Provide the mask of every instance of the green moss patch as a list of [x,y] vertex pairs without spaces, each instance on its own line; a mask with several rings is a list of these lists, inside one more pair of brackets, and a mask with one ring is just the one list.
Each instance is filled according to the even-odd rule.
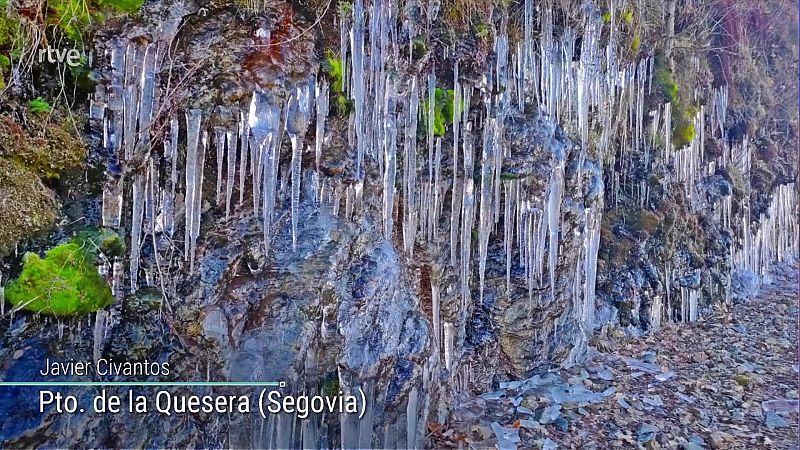
[[93,22],[102,22],[108,14],[118,13],[131,13],[137,11],[143,4],[145,0],[48,0],[47,5],[48,13],[46,20],[60,29],[71,42],[82,45],[88,29]]
[[629,10],[628,10],[624,12],[623,13],[621,17],[622,20],[625,24],[630,26],[633,22],[633,11]]
[[40,97],[37,97],[29,102],[29,108],[31,112],[38,113],[48,113],[52,111],[52,107],[50,104]]
[[694,116],[697,112],[697,108],[682,101],[679,94],[679,87],[674,78],[672,71],[667,67],[661,61],[657,61],[657,66],[655,72],[655,80],[665,98],[672,103],[672,143],[677,149],[685,146],[692,142],[696,135],[696,130],[694,124]]
[[660,65],[656,68],[655,75],[655,80],[661,91],[666,98],[673,103],[678,100],[678,85],[674,80],[671,71],[665,65]]
[[330,93],[340,94],[343,93],[343,80],[344,74],[341,60],[330,50],[326,50],[325,55],[324,67],[323,68],[330,81]]
[[344,95],[344,72],[341,60],[330,50],[326,50],[322,69],[329,79],[330,87],[330,102],[332,106],[332,113],[338,117],[345,117],[352,111],[353,107],[352,101]]
[[641,48],[641,38],[639,35],[635,35],[632,40],[631,43],[630,48],[634,53],[638,53]]
[[27,253],[24,257],[24,266],[19,278],[8,284],[5,291],[7,300],[16,307],[33,312],[62,317],[80,315],[96,311],[111,304],[113,299],[110,287],[98,272],[95,263],[95,257],[90,247],[78,240],[57,246],[48,251],[44,260],[34,253]]
[[[444,136],[446,125],[452,123],[454,111],[454,92],[452,89],[446,90],[440,88],[436,88],[433,108],[434,114],[433,132],[434,136],[440,137]],[[426,96],[421,109],[422,115],[422,119],[419,123],[422,132],[427,134],[428,119],[428,115],[430,104],[429,100]]]

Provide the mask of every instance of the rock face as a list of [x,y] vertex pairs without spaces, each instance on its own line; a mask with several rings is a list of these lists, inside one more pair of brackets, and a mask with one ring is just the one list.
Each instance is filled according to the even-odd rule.
[[[564,166],[564,190],[561,209],[558,254],[556,261],[555,284],[551,292],[546,266],[541,277],[535,277],[533,286],[528,286],[525,268],[520,265],[520,249],[511,256],[511,279],[507,291],[506,276],[506,254],[501,235],[491,241],[486,274],[487,279],[482,301],[473,283],[474,309],[464,311],[459,326],[463,326],[463,335],[458,338],[457,351],[462,351],[466,361],[455,370],[462,371],[470,389],[484,391],[500,380],[526,378],[538,370],[581,359],[591,325],[582,323],[579,310],[585,294],[578,278],[583,275],[584,241],[588,208],[602,208],[602,181],[590,160],[585,160],[580,168],[580,151],[562,130],[540,115],[528,114],[508,118],[507,137],[512,156],[503,167],[503,175],[525,189],[524,198],[540,199],[540,209],[549,195],[548,179],[560,163]],[[443,315],[444,320],[459,320],[458,311],[447,310]]]
[[731,295],[731,264],[733,239],[729,225],[725,224],[724,201],[731,196],[730,184],[720,175],[711,175],[700,180],[693,198],[686,200],[680,186],[670,183],[653,182],[649,206],[643,209],[631,204],[633,199],[625,199],[626,205],[604,217],[602,246],[598,264],[598,290],[600,298],[610,307],[621,325],[631,330],[656,330],[666,321],[687,322],[696,320],[703,305],[713,303],[712,299],[724,300]]
[[211,367],[210,378],[258,381],[285,380],[291,392],[308,394],[342,391],[347,394],[363,389],[371,400],[367,421],[355,419],[342,423],[341,434],[336,416],[312,419],[302,425],[295,417],[271,422],[265,429],[260,419],[239,424],[231,429],[237,446],[337,446],[380,446],[387,440],[404,447],[409,426],[416,425],[425,402],[408,399],[432,388],[423,382],[423,366],[430,351],[428,323],[423,319],[417,297],[406,288],[408,276],[390,243],[373,231],[330,214],[330,205],[318,208],[305,203],[302,210],[304,218],[297,250],[293,250],[288,227],[282,224],[271,246],[270,262],[263,264],[263,241],[258,222],[243,217],[212,226],[206,231],[198,261],[198,276],[187,281],[187,299],[178,306],[178,315],[190,318],[180,327],[188,330],[198,323],[202,329],[196,353]]

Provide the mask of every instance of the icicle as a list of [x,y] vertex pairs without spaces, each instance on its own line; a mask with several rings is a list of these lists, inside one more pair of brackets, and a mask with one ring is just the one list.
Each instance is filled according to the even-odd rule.
[[493,204],[495,168],[496,158],[495,152],[497,151],[494,137],[497,118],[489,118],[484,124],[484,137],[481,168],[480,213],[478,230],[479,238],[479,276],[480,298],[483,298],[484,280],[488,248],[489,236],[493,227]]
[[237,133],[233,130],[229,130],[226,132],[227,148],[227,164],[226,179],[225,202],[225,213],[226,221],[229,219],[235,179],[237,152]]
[[262,176],[264,175],[265,157],[270,150],[268,140],[275,132],[274,126],[276,122],[274,106],[270,105],[269,99],[265,93],[261,92],[254,92],[251,101],[248,118],[248,122],[252,139],[250,143],[251,161],[251,165],[253,173],[253,197],[254,213],[258,218],[261,201],[262,190]]
[[244,197],[247,172],[247,163],[249,155],[248,150],[250,139],[250,132],[248,111],[242,110],[240,112],[239,125],[239,140],[241,148],[239,179],[239,204],[241,207],[244,203]]
[[397,130],[395,110],[396,104],[394,81],[387,76],[386,84],[385,109],[386,114],[385,119],[384,141],[383,145],[384,149],[384,160],[385,166],[383,178],[383,214],[384,236],[386,239],[391,241],[392,237],[394,199],[396,168],[396,146]]
[[352,56],[352,79],[353,83],[352,96],[354,101],[355,117],[355,128],[357,140],[356,144],[357,150],[356,171],[359,178],[362,176],[362,168],[365,146],[365,133],[364,129],[366,113],[366,104],[364,92],[365,78],[363,57],[364,55],[364,21],[363,0],[355,0],[353,7],[353,24],[350,36]]
[[[315,165],[317,173],[317,181],[321,178],[320,165],[325,129],[325,123],[329,110],[329,87],[327,81],[323,80],[317,82],[316,87],[316,123],[315,146]],[[318,198],[320,198],[319,193],[319,182],[314,188]]]
[[430,183],[433,179],[434,140],[435,113],[436,89],[436,81],[434,72],[428,75],[428,107],[424,114],[427,116],[426,131],[427,136],[428,172],[428,184],[430,187]]
[[587,208],[585,213],[586,219],[584,235],[584,245],[585,257],[583,270],[584,270],[583,297],[582,313],[579,318],[587,327],[590,331],[594,325],[595,293],[597,262],[597,257],[599,249],[602,215],[602,206],[597,207]]
[[436,239],[438,235],[438,230],[439,216],[441,209],[441,190],[440,183],[441,161],[442,156],[441,151],[441,145],[442,143],[441,138],[437,138],[435,143],[434,164],[433,200],[431,217],[432,235],[432,240]]
[[295,92],[289,100],[287,110],[286,130],[290,136],[292,148],[291,171],[292,184],[291,201],[291,214],[293,250],[296,251],[297,247],[297,229],[299,217],[298,213],[300,193],[302,155],[303,146],[302,137],[305,133],[311,108],[310,103],[308,86],[304,88],[297,88]]
[[555,280],[556,264],[558,256],[558,251],[561,201],[563,189],[564,163],[563,159],[560,159],[554,168],[550,179],[547,209],[549,241],[548,254],[548,268],[550,276],[550,283],[551,299],[555,299]]
[[263,200],[263,229],[265,252],[269,252],[272,214],[275,199],[277,178],[277,167],[280,155],[280,140],[278,131],[281,111],[279,107],[271,105],[266,94],[262,92],[255,92],[252,98],[248,118],[248,124],[252,138],[250,144],[251,159],[253,167],[253,190],[254,214],[259,217],[259,209]]
[[224,172],[226,132],[222,127],[215,127],[214,132],[214,143],[216,151],[216,179],[215,198],[218,203],[221,203],[221,199],[223,191],[223,172]]
[[448,322],[444,322],[443,330],[444,336],[444,351],[445,367],[447,371],[450,371],[452,367],[452,363],[454,355],[454,327],[452,323]]
[[[102,349],[110,320],[109,313],[106,311],[101,309],[96,312],[94,329],[93,334],[93,358],[95,362],[101,358],[102,354]],[[2,298],[0,298],[0,302],[2,302]]]
[[712,127],[717,124],[718,126],[721,138],[725,136],[725,126],[727,114],[728,98],[728,86],[726,85],[714,90],[714,94],[712,116],[716,118],[716,123],[712,123]]
[[203,195],[202,188],[204,180],[204,171],[205,155],[208,148],[208,133],[203,130],[200,142],[200,147],[197,156],[197,164],[195,174],[196,177],[194,195],[195,194],[193,211],[195,215],[192,225],[190,265],[190,270],[194,272],[194,264],[196,253],[196,242],[199,235],[201,219],[202,195]]
[[505,207],[503,216],[504,218],[504,249],[506,257],[506,294],[510,296],[511,282],[511,275],[513,247],[514,213],[516,206],[516,199],[518,180],[509,180],[504,182],[505,190]]
[[666,103],[664,106],[664,135],[665,139],[664,156],[665,161],[669,163],[671,158],[672,152],[671,135],[672,137],[671,114],[671,103]]
[[[463,194],[463,180],[461,180],[456,177],[451,192],[452,199],[450,225],[450,254],[451,266],[455,269],[458,265],[458,245],[460,241],[461,217],[461,210]],[[455,167],[454,172],[457,170]]]
[[296,251],[297,247],[297,231],[299,216],[298,210],[300,194],[301,173],[302,155],[302,143],[299,143],[299,136],[291,136],[293,150],[291,163],[292,179],[291,208],[292,236],[292,242],[293,250]]
[[[461,104],[461,86],[459,81],[458,64],[458,60],[454,65],[454,108],[452,124],[453,130],[453,158],[452,167],[453,177],[451,195],[450,239],[450,263],[454,269],[457,265],[457,247],[459,239],[459,230],[461,202],[460,182],[458,176],[458,155],[460,147],[459,140],[459,131],[462,117]],[[462,114],[467,115],[467,111]]]
[[156,169],[154,160],[151,157],[146,164],[146,174],[145,195],[144,226],[145,234],[153,234],[155,230],[155,221],[157,190],[155,183],[155,179],[158,175]]
[[353,214],[354,208],[355,198],[353,186],[352,184],[347,186],[345,190],[345,219],[351,219]]
[[461,247],[460,257],[461,263],[461,290],[463,301],[462,306],[465,307],[470,303],[471,297],[469,288],[471,259],[470,261],[471,249],[472,233],[474,217],[474,179],[469,175],[473,173],[473,152],[471,132],[471,124],[467,124],[464,130],[464,170],[465,174],[463,192],[462,214]]
[[681,299],[681,312],[682,322],[685,323],[694,322],[698,320],[698,307],[699,291],[684,287],[680,287]]
[[165,158],[168,162],[169,172],[169,189],[164,198],[162,209],[162,218],[163,224],[162,229],[169,237],[173,237],[175,226],[175,201],[178,179],[178,153],[179,123],[178,118],[173,117],[170,121],[170,131],[169,140],[165,142]]
[[202,195],[202,183],[206,142],[205,132],[201,132],[202,111],[195,109],[186,112],[187,131],[186,182],[185,203],[186,233],[184,252],[184,257],[191,262],[190,266],[192,271],[194,264],[194,251],[199,230]]
[[413,256],[414,245],[416,240],[418,205],[416,198],[417,185],[416,178],[416,141],[419,98],[417,82],[415,76],[411,81],[411,90],[409,96],[409,105],[407,113],[404,166],[404,195],[405,199],[403,231],[404,250],[411,256]]
[[142,237],[142,228],[144,208],[145,184],[145,175],[137,173],[134,177],[132,197],[131,240],[130,263],[130,284],[132,292],[136,292],[138,288],[138,276],[140,253],[140,249]]
[[141,96],[139,106],[139,128],[140,146],[149,147],[150,143],[150,125],[154,103],[154,96],[156,77],[156,64],[155,59],[158,47],[158,44],[149,44],[146,49],[143,58],[141,81]]
[[433,324],[433,337],[434,353],[438,354],[440,350],[441,337],[440,296],[439,275],[432,270],[431,277],[432,320]]

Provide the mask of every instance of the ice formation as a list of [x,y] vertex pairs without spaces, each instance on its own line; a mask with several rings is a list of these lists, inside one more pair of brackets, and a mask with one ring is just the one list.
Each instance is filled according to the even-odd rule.
[[[635,150],[643,150],[645,170],[666,166],[668,181],[681,184],[692,208],[717,208],[720,223],[734,234],[733,266],[765,275],[771,263],[795,257],[798,253],[797,192],[794,182],[778,187],[767,212],[751,218],[749,203],[735,209],[730,195],[709,206],[698,194],[698,184],[716,167],[735,165],[748,181],[751,155],[748,140],[728,143],[726,136],[728,89],[722,86],[697,97],[703,105],[692,120],[698,132],[683,148],[673,148],[673,105],[666,103],[645,112],[645,96],[652,91],[654,60],[648,56],[628,65],[617,56],[621,38],[612,32],[601,40],[601,12],[587,2],[581,28],[556,31],[552,11],[524,0],[522,37],[513,44],[503,26],[492,35],[493,61],[480,81],[463,78],[455,61],[451,83],[435,68],[422,68],[420,73],[399,74],[406,62],[400,49],[425,30],[402,15],[390,1],[356,2],[340,22],[339,56],[344,73],[343,92],[354,104],[347,127],[356,181],[332,180],[321,173],[331,86],[320,76],[297,82],[284,97],[257,89],[248,101],[212,110],[189,109],[182,112],[186,131],[182,137],[179,116],[166,118],[167,131],[158,136],[151,129],[163,43],[142,44],[119,39],[109,44],[110,81],[99,88],[92,102],[92,115],[103,134],[103,145],[126,170],[123,176],[109,175],[103,194],[103,225],[128,231],[127,286],[134,291],[142,284],[142,258],[140,250],[148,235],[162,235],[183,242],[183,255],[191,272],[205,217],[202,187],[205,167],[216,167],[215,197],[225,216],[250,213],[262,222],[265,249],[268,253],[275,233],[289,232],[295,250],[302,239],[303,183],[304,170],[312,171],[314,201],[347,221],[372,214],[384,238],[399,243],[405,258],[413,258],[432,249],[450,263],[462,312],[485,294],[488,255],[494,238],[501,242],[505,261],[505,292],[509,295],[517,282],[527,288],[531,304],[559,296],[558,270],[573,270],[572,315],[590,331],[594,326],[597,261],[604,207],[617,205],[622,195],[637,199],[640,209],[650,209],[650,185],[629,180]],[[524,111],[534,111],[572,136],[576,148],[553,152],[543,194],[533,194],[531,179],[502,179],[503,170],[516,150],[507,143],[507,118]],[[579,207],[581,249],[577,264],[561,268],[567,150],[579,153],[577,182],[586,191],[593,175],[601,180],[597,198]],[[697,320],[700,290],[676,288],[674,267],[659,267],[666,285],[666,297],[655,302],[654,321],[674,320],[673,303],[684,321]],[[433,329],[447,369],[454,365],[454,341],[460,332],[438,314],[442,302],[451,301],[433,284],[436,305]],[[453,110],[444,136],[435,134],[438,91],[452,88]],[[724,153],[712,161],[704,151],[706,139],[719,139]],[[275,212],[289,204],[290,228],[276,230]],[[375,209],[362,196],[376,184],[381,195]],[[281,155],[284,130],[290,139],[291,155]],[[224,115],[228,127],[208,127]],[[303,163],[305,150],[314,153],[313,164]],[[183,224],[175,202],[183,195]],[[216,165],[208,162],[206,153],[214,153]],[[305,133],[313,119],[313,134]],[[609,13],[620,14],[617,5]]]

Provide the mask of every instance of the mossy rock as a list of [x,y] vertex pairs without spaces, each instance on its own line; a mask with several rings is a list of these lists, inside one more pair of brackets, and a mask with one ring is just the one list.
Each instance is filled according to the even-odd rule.
[[56,202],[51,191],[43,185],[38,176],[22,167],[17,163],[0,157],[0,255],[8,254],[13,250],[16,243],[52,226],[56,216]]
[[323,68],[324,72],[327,74],[330,81],[330,92],[333,94],[343,94],[343,86],[344,74],[341,59],[334,54],[331,50],[325,50],[325,62]]
[[64,170],[81,168],[85,164],[87,153],[86,147],[73,126],[66,121],[60,121],[40,113],[34,119],[41,118],[42,123],[37,123],[33,128],[39,129],[32,132],[21,125],[8,116],[0,116],[0,156],[14,161],[29,170],[45,178],[58,178]]
[[628,224],[630,229],[635,232],[641,232],[651,236],[657,232],[663,221],[663,217],[657,213],[646,209],[642,209],[633,213]]
[[624,266],[629,259],[629,256],[634,246],[634,242],[627,238],[621,238],[610,244],[609,249],[609,262],[618,267]]
[[670,101],[674,103],[678,100],[678,84],[674,81],[672,72],[666,66],[658,65],[655,71],[655,82],[660,88],[663,95]]
[[0,256],[8,254],[16,243],[52,226],[57,214],[57,203],[53,194],[41,180],[59,178],[64,171],[83,169],[86,160],[87,150],[72,126],[60,120],[58,112],[51,114],[42,113],[29,113],[29,125],[24,127],[7,115],[0,115]]
[[17,307],[33,312],[62,317],[81,315],[96,311],[111,304],[113,299],[110,287],[98,272],[95,263],[95,258],[87,245],[81,243],[77,240],[57,246],[48,251],[44,260],[34,253],[27,253],[24,257],[24,266],[19,278],[9,283],[5,290],[6,297],[10,303]]
[[641,38],[638,34],[636,35],[635,35],[631,41],[630,48],[632,52],[636,54],[640,51],[641,47]]
[[424,57],[427,52],[427,46],[424,40],[420,38],[416,38],[412,40],[411,47],[411,51],[412,59],[416,61]]
[[743,387],[749,387],[752,383],[753,385],[754,379],[750,375],[742,373],[743,374],[737,374],[734,379],[737,384]]
[[679,107],[678,112],[678,116],[672,136],[672,140],[676,148],[681,148],[689,145],[694,139],[696,135],[696,130],[693,122]]
[[107,257],[111,257],[122,256],[125,252],[126,248],[125,241],[119,234],[109,229],[102,229],[98,230],[87,230],[83,231],[76,236],[74,241],[85,247],[96,256],[100,253]]

